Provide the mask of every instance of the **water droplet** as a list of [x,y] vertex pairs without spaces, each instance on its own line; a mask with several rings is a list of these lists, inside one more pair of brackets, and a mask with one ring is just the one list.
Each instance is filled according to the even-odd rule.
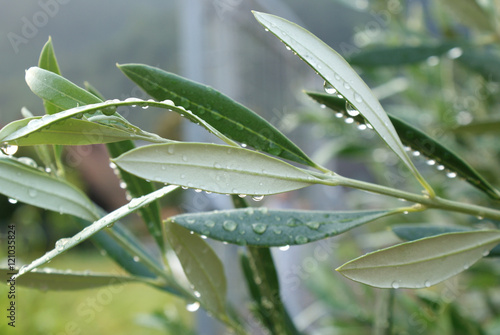
[[403,214],[406,215],[410,213],[408,211],[404,211]]
[[324,84],[324,89],[326,93],[331,94],[336,94],[337,92],[337,91],[332,85],[325,81]]
[[320,222],[314,221],[310,221],[312,222],[307,222],[306,225],[308,227],[311,229],[315,230],[319,229],[319,228],[321,224]]
[[425,288],[426,287],[430,287],[431,286],[431,282],[428,280],[427,279],[424,283]]
[[244,194],[239,194],[238,196],[241,198],[244,198],[248,195]]
[[363,98],[359,94],[355,92],[354,95],[354,100],[357,102],[361,103],[363,102]]
[[444,165],[439,165],[435,168],[437,168],[437,170],[441,171],[445,169]]
[[201,235],[199,236],[203,239],[207,239],[207,236],[205,235]]
[[20,157],[18,160],[19,162],[32,167],[37,167],[37,163],[32,159],[28,157]]
[[449,171],[451,172],[446,173],[446,176],[449,178],[454,178],[458,175],[457,174],[456,172]]
[[133,259],[134,262],[139,262],[140,261],[140,257],[138,256],[134,256]]
[[122,181],[121,181],[119,185],[121,189],[126,189],[127,187],[127,186],[126,182]]
[[198,298],[202,297],[201,296],[201,293],[197,291],[194,291],[193,294]]
[[13,198],[10,198],[8,199],[9,203],[13,204],[17,204],[18,200]]
[[55,246],[56,249],[60,251],[64,249],[65,245],[69,242],[69,239],[67,238],[63,238],[56,241]]
[[213,228],[215,225],[216,224],[215,221],[211,220],[207,220],[206,222],[205,220],[205,225],[210,228]]
[[335,117],[337,118],[341,118],[344,117],[344,114],[340,112],[336,112],[338,113],[335,113]]
[[32,197],[36,197],[38,193],[38,191],[36,189],[30,188],[28,191],[29,196]]
[[282,232],[282,230],[277,228],[273,228],[273,231],[276,235],[280,235]]
[[267,229],[267,225],[263,223],[253,223],[252,226],[253,231],[258,234],[263,234]]
[[431,166],[435,165],[436,161],[432,159],[430,159],[425,163],[430,166]]
[[198,193],[202,192],[202,190],[200,189],[195,189],[195,192]]
[[290,246],[288,245],[284,245],[286,246],[279,247],[280,252],[281,251],[285,251],[289,250]]
[[48,167],[46,167],[45,170],[46,173],[51,173],[52,171],[52,169]]
[[343,85],[346,89],[350,89],[352,87],[348,84],[350,83],[344,82]]
[[148,105],[144,105],[143,104],[142,109],[147,109],[150,107]]
[[429,66],[434,66],[438,65],[440,60],[439,61],[439,57],[435,56],[431,56],[427,58],[427,61],[426,61]]
[[393,281],[391,284],[392,288],[397,289],[401,286],[400,285],[398,281]]
[[146,199],[145,197],[141,197],[139,198],[134,198],[129,202],[128,207],[130,209],[134,209],[140,206]]
[[186,155],[183,155],[182,158],[183,161],[186,162],[188,161],[188,159]]
[[9,145],[6,143],[4,143],[0,148],[3,153],[8,156],[12,156],[13,155],[17,152],[18,148],[18,146],[16,145]]
[[490,254],[490,250],[487,249],[483,251],[482,255],[485,257],[489,255]]
[[347,118],[343,121],[348,124],[352,124],[354,121],[354,119],[350,117]]
[[241,143],[241,147],[246,148],[247,146],[247,144],[243,143]]
[[421,153],[418,151],[413,151],[412,155],[416,157],[420,156]]
[[196,312],[200,307],[200,303],[198,302],[194,302],[190,304],[187,304],[186,306],[186,310],[189,312]]
[[465,269],[463,270],[466,270],[471,266],[468,264],[464,264],[463,268]]
[[212,117],[216,120],[220,120],[222,117],[223,116],[216,111],[213,111],[212,113]]
[[347,113],[351,116],[356,116],[360,114],[359,112],[351,103],[347,102],[346,103],[346,109]]
[[300,235],[299,235],[295,237],[295,242],[298,244],[304,244],[308,242],[308,238],[304,236]]
[[358,130],[365,130],[367,129],[367,125],[365,124],[360,124],[357,126]]
[[236,230],[237,226],[238,226],[236,222],[231,220],[227,220],[223,222],[223,228],[227,231],[232,232]]
[[254,195],[253,197],[252,195],[252,200],[256,201],[257,202],[258,202],[264,199],[264,196],[262,195]]
[[287,44],[286,46],[286,50],[291,51],[291,49]]
[[463,50],[459,47],[455,47],[451,49],[447,52],[447,57],[451,59],[456,59],[463,55]]
[[478,221],[479,220],[483,220],[485,218],[482,216],[477,216]]

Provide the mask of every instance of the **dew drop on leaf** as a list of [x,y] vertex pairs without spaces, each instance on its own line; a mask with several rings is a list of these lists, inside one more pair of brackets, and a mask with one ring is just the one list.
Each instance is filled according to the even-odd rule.
[[267,229],[267,225],[263,223],[253,223],[252,226],[253,231],[258,234],[263,234]]
[[455,178],[457,175],[457,173],[455,172],[449,172],[445,175],[449,178]]
[[337,118],[341,118],[345,115],[344,114],[340,112],[336,112],[338,113],[335,113],[335,117]]
[[400,285],[398,281],[393,281],[391,284],[392,288],[397,289],[401,286]]
[[256,195],[252,197],[252,200],[257,201],[257,202],[263,200],[264,198],[264,196],[262,195]]
[[134,262],[139,262],[140,261],[140,257],[138,256],[134,256],[133,259]]
[[314,221],[310,221],[312,222],[307,222],[306,225],[308,227],[311,229],[315,230],[319,229],[319,228],[321,224],[320,222]]
[[431,285],[430,281],[428,280],[427,279],[424,283],[425,288],[426,287],[430,287]]
[[325,81],[324,84],[324,89],[326,93],[331,94],[336,94],[337,92],[337,91],[332,85]]
[[295,242],[298,244],[304,244],[308,242],[308,238],[304,236],[300,235],[299,235],[295,237]]
[[232,232],[236,230],[237,226],[238,226],[236,222],[231,220],[227,220],[223,222],[223,228],[227,231]]
[[186,310],[189,312],[196,312],[200,307],[200,303],[198,302],[194,302],[190,304],[187,304],[186,306]]
[[436,161],[432,159],[430,159],[425,163],[430,166],[435,165]]
[[284,245],[286,246],[279,247],[280,252],[281,251],[285,251],[289,250],[290,246],[288,245]]
[[36,189],[32,188],[31,187],[28,191],[29,196],[33,198],[37,196],[38,192]]
[[215,221],[211,220],[207,220],[206,222],[205,220],[205,225],[210,228],[211,228],[215,226]]
[[13,198],[10,198],[8,199],[9,203],[14,204],[15,204],[19,201],[18,200]]
[[347,102],[346,103],[346,109],[347,113],[351,116],[356,116],[360,114],[359,112],[351,103]]
[[18,146],[16,145],[9,145],[5,143],[0,148],[3,153],[8,156],[12,156],[13,155],[17,152],[18,148]]

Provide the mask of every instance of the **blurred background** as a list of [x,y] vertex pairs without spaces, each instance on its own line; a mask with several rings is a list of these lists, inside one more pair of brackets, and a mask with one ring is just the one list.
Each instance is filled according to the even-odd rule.
[[[25,105],[35,116],[43,113],[42,101],[31,92],[24,81],[24,70],[36,65],[43,45],[51,37],[63,76],[81,86],[86,80],[108,98],[146,97],[116,67],[116,63],[144,63],[208,84],[260,114],[293,140],[319,163],[345,176],[413,190],[418,186],[373,133],[359,131],[355,125],[346,125],[308,98],[302,91],[323,91],[323,81],[316,74],[254,20],[251,10],[267,12],[286,18],[308,29],[348,59],[357,56],[374,45],[404,46],[435,45],[458,42],[478,45],[478,52],[460,63],[462,53],[429,55],[423,59],[394,66],[373,66],[361,57],[355,68],[374,90],[387,110],[419,127],[459,152],[497,186],[500,179],[498,171],[490,168],[498,161],[500,146],[492,131],[475,137],[452,132],[454,128],[493,117],[498,119],[499,66],[497,25],[486,25],[476,8],[495,16],[498,4],[494,1],[470,1],[326,0],[149,0],[141,1],[47,0],[19,2],[0,0],[0,127],[21,117],[20,110]],[[315,334],[372,334],[385,327],[378,324],[388,300],[388,293],[344,280],[333,269],[362,253],[395,243],[399,240],[384,227],[396,223],[472,224],[472,218],[435,212],[381,220],[342,236],[308,245],[273,251],[280,273],[284,300],[300,329]],[[157,334],[217,334],[225,331],[202,312],[188,313],[184,302],[144,286],[126,285],[106,306],[89,306],[88,298],[98,296],[99,290],[72,292],[43,292],[19,287],[18,310],[19,334],[72,334],[64,327],[75,321],[82,333]],[[463,334],[495,334],[500,328],[496,312],[500,310],[496,263],[487,261],[465,274],[430,289],[415,291],[399,291],[395,301],[399,304],[394,334],[457,334],[455,327],[466,329]],[[79,230],[70,217],[44,211],[0,197],[0,229],[11,223],[16,223],[18,261],[25,263],[49,250],[59,238],[70,236]],[[110,212],[128,201],[111,169],[103,146],[92,146],[84,149],[71,148],[65,153],[72,181],[86,191],[95,202]],[[401,202],[351,190],[313,186],[301,191],[268,197],[253,206],[327,210],[369,209],[401,206]],[[120,111],[132,123],[168,138],[192,141],[216,141],[199,127],[188,125],[177,114],[131,108]],[[85,243],[50,263],[53,268],[123,273],[90,244]],[[163,217],[182,212],[226,208],[231,205],[227,197],[186,192],[179,192],[163,201]],[[449,179],[417,156],[415,162],[441,195],[489,204],[483,195],[463,182]],[[233,302],[244,305],[247,293],[241,284],[241,274],[236,258],[237,248],[214,242],[214,247],[226,263],[226,273]],[[147,232],[137,217],[131,216],[124,221],[137,235],[148,241]],[[92,318],[81,316],[82,307],[96,311]],[[17,156],[34,156],[30,148],[22,148]],[[396,52],[387,56],[387,63],[401,58]],[[2,320],[0,332],[10,331]],[[0,295],[4,296],[5,288],[0,286]],[[254,334],[262,332],[256,324]]]

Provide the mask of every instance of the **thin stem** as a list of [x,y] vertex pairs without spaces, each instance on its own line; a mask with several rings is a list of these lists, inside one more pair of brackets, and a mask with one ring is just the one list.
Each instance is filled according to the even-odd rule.
[[334,186],[343,186],[355,188],[375,193],[402,199],[420,204],[428,208],[444,209],[450,211],[472,215],[477,217],[494,219],[495,220],[500,220],[500,211],[491,208],[465,203],[450,200],[438,197],[431,198],[429,195],[420,195],[380,185],[343,177],[339,175],[327,176],[329,175],[323,175],[320,183],[322,184]]

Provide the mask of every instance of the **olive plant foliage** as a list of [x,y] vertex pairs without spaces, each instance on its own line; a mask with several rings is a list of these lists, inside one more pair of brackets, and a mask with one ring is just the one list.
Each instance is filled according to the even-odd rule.
[[[269,247],[300,245],[334,236],[385,217],[436,209],[500,221],[500,209],[441,198],[414,164],[408,153],[408,147],[465,181],[454,179],[458,183],[467,182],[495,204],[500,200],[500,192],[456,153],[409,123],[387,113],[369,88],[344,58],[304,28],[276,16],[255,12],[256,20],[311,67],[325,82],[325,93],[305,92],[315,101],[368,131],[375,132],[422,188],[410,192],[343,176],[318,164],[275,127],[256,113],[214,89],[157,68],[141,64],[119,64],[118,69],[152,97],[148,100],[134,98],[106,100],[89,84],[85,90],[61,76],[50,38],[42,51],[39,65],[26,70],[26,81],[31,90],[43,100],[46,114],[40,117],[24,113],[25,118],[12,122],[0,130],[0,139],[4,154],[0,158],[0,193],[18,201],[80,218],[84,228],[75,236],[58,241],[53,250],[19,269],[16,279],[20,285],[46,286],[54,279],[66,283],[57,289],[75,289],[105,285],[110,275],[49,272],[37,268],[88,238],[128,272],[123,281],[142,282],[181,297],[194,306],[201,306],[236,332],[244,335],[246,326],[227,302],[226,280],[223,265],[205,239],[209,238],[246,247],[240,261],[256,308],[254,312],[273,334],[298,334],[279,296],[280,289]],[[378,288],[425,288],[436,284],[468,268],[500,243],[500,230],[456,229],[437,229],[399,226],[394,232],[408,241],[361,256],[340,266],[337,271],[350,279]],[[132,199],[128,204],[110,213],[104,213],[80,190],[66,180],[62,158],[63,145],[106,144],[111,157],[111,165],[126,184]],[[249,207],[244,195],[259,200],[264,196],[301,189],[316,184],[348,187],[406,200],[410,206],[372,210],[338,211],[279,210],[262,207]],[[142,107],[141,113],[148,113],[147,107],[157,107],[180,114],[220,138],[225,144],[177,142],[143,130],[127,121],[116,110],[121,106]],[[235,208],[203,213],[188,213],[166,218],[160,216],[158,199],[181,187],[231,195]],[[188,282],[171,271],[166,257],[156,258],[117,220],[138,210],[163,256],[169,249],[174,251],[183,267]],[[35,146],[45,167],[37,168],[27,158],[14,156],[17,146]],[[135,147],[134,140],[146,141],[147,145]],[[166,185],[157,190],[154,181]]]

